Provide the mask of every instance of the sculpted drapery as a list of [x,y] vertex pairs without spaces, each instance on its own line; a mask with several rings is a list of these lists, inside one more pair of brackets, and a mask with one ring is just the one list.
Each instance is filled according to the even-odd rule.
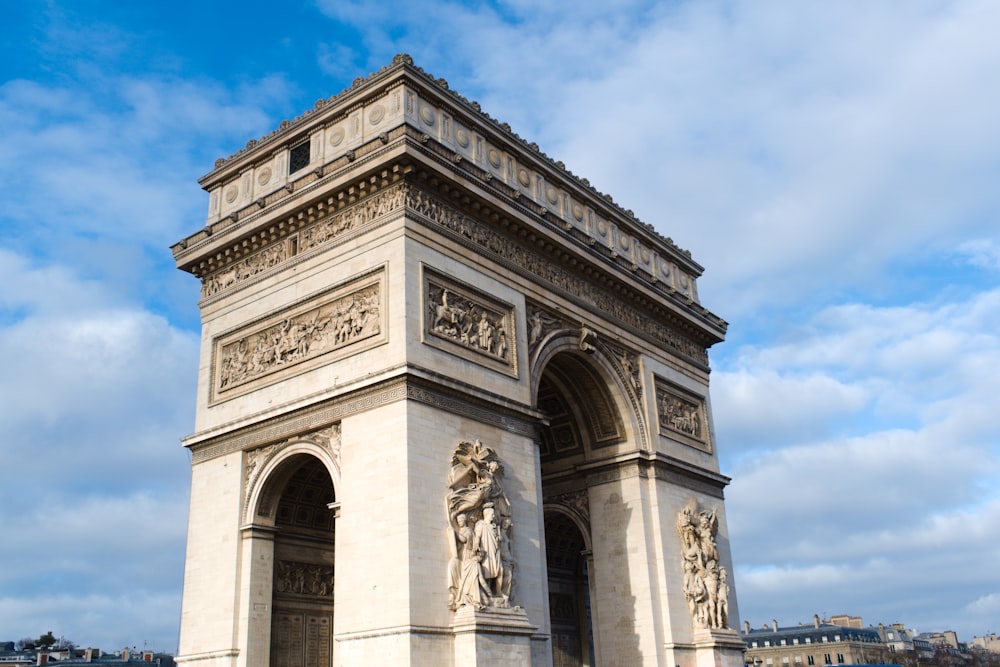
[[491,607],[508,608],[510,603],[514,564],[511,546],[511,505],[504,491],[502,481],[504,470],[495,452],[477,440],[460,442],[453,453],[448,481],[447,510],[452,536],[452,557],[449,567],[449,607],[454,610],[467,606],[480,610]]

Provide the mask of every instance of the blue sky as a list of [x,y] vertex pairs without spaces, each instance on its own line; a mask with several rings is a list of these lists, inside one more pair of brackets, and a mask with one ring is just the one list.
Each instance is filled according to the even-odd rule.
[[1000,4],[987,0],[816,2],[750,1],[567,3],[545,0],[494,2],[193,2],[147,3],[11,0],[0,28],[0,326],[0,448],[5,473],[0,495],[0,641],[53,632],[84,644],[177,649],[190,457],[177,440],[192,430],[198,342],[197,281],[173,268],[168,246],[203,226],[208,201],[196,181],[221,158],[404,53],[550,155],[686,248],[707,268],[699,286],[703,304],[731,322],[728,340],[711,351],[713,407],[723,470],[734,478],[726,499],[741,616],[753,625],[809,621],[813,613],[862,615],[866,623],[901,622],[921,630],[955,629],[962,639],[1000,630],[1000,192],[1000,49],[994,45]]

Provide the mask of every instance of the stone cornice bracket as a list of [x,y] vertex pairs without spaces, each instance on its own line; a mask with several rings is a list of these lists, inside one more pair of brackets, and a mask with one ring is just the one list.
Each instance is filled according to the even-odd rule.
[[596,333],[584,326],[580,330],[579,349],[589,354],[593,354],[596,350],[596,345],[598,341],[598,337]]

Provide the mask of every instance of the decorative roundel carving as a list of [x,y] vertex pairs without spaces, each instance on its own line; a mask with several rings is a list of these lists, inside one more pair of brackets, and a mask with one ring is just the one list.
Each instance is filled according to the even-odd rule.
[[679,282],[682,288],[686,290],[690,284],[689,278],[687,274],[682,271],[679,276]]
[[647,248],[643,247],[640,252],[640,256],[643,263],[648,263],[650,260],[650,253]]
[[671,271],[669,263],[664,262],[661,264],[660,271],[663,277],[668,277]]
[[456,140],[459,145],[463,147],[468,147],[470,142],[470,137],[468,131],[463,128],[458,128],[456,131]]
[[342,127],[338,127],[331,132],[329,140],[329,144],[332,146],[337,146],[342,143],[345,137],[345,132]]
[[230,185],[226,190],[224,194],[225,200],[228,203],[232,203],[236,200],[239,191],[237,185]]
[[631,240],[629,236],[622,235],[619,240],[619,244],[623,250],[628,250],[631,244]]
[[371,110],[369,116],[369,120],[372,125],[376,125],[384,118],[385,114],[385,107],[381,104],[376,104]]
[[608,229],[606,223],[602,220],[598,220],[597,227],[598,231],[601,236],[606,235]]
[[583,219],[583,214],[584,212],[582,206],[579,204],[573,204],[572,211],[573,216],[579,221]]
[[420,110],[420,115],[421,119],[425,124],[429,126],[433,126],[435,122],[435,117],[434,110],[429,106],[425,105],[421,105]]
[[272,171],[270,167],[265,167],[259,171],[258,178],[257,178],[259,185],[265,185],[271,180]]
[[530,179],[527,170],[522,168],[518,170],[517,178],[519,183],[524,187],[528,187],[530,184]]
[[556,189],[552,186],[548,186],[546,190],[546,197],[551,204],[556,204],[558,200],[558,193]]
[[495,168],[500,168],[501,164],[501,157],[499,151],[491,148],[488,152],[488,160],[491,165]]

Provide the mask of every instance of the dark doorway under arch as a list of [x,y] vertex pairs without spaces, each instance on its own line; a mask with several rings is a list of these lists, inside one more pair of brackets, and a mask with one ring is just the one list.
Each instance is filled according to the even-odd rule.
[[299,455],[291,458],[277,472],[284,481],[274,513],[274,560],[270,663],[271,667],[331,667],[333,656],[334,556],[335,533],[333,504],[335,500],[334,488],[328,471],[318,459],[308,455]]
[[575,522],[566,515],[557,511],[546,511],[544,517],[546,541],[547,568],[553,661],[553,667],[576,667],[593,665],[594,646],[591,611],[589,561],[583,536]]

